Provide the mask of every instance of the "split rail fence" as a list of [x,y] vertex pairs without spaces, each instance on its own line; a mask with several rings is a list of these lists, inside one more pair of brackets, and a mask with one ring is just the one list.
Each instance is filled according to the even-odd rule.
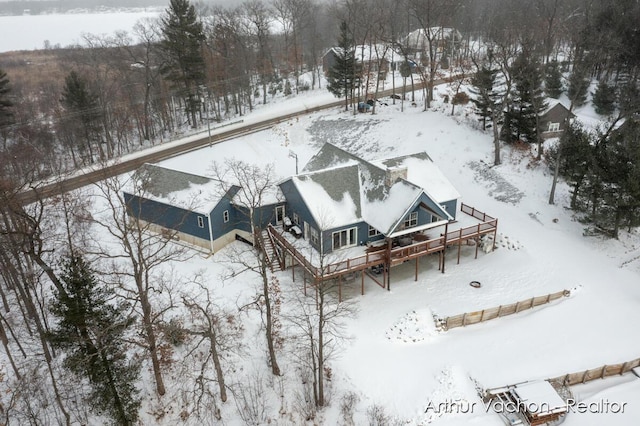
[[631,371],[635,368],[640,366],[640,357],[631,361],[610,365],[605,365],[600,367],[579,372],[571,373],[553,378],[547,380],[547,381],[560,385],[573,386],[571,385],[582,384],[597,379],[601,379],[612,376],[621,375]]
[[445,331],[452,328],[461,327],[488,321],[497,318],[515,314],[538,306],[543,305],[562,298],[570,296],[570,290],[564,290],[558,292],[523,300],[510,304],[491,308],[478,311],[470,312],[443,318],[436,318],[436,326]]

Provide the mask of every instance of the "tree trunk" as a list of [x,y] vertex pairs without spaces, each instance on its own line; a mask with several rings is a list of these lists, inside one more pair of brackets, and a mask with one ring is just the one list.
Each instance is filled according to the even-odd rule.
[[[318,333],[318,366],[317,370],[318,390],[318,396],[317,405],[321,407],[325,405],[324,390],[324,353],[323,349],[324,341],[323,331],[324,319],[324,295],[325,289],[321,288],[319,292]],[[319,286],[323,286],[322,282]]]
[[266,335],[271,366],[272,374],[279,376],[281,373],[277,360],[273,340],[273,322],[268,279],[266,259],[264,255],[261,258],[261,272],[263,284],[263,296],[265,301],[266,317]]
[[152,315],[152,309],[148,299],[148,293],[141,288],[141,283],[138,283],[138,289],[141,306],[143,313],[142,319],[145,332],[148,349],[151,357],[153,370],[157,393],[162,397],[166,392],[162,376],[161,368],[158,355],[158,351],[155,333],[153,326]]
[[554,172],[550,194],[548,203],[552,205],[555,204],[554,201],[556,186],[558,180],[560,164],[561,157],[560,152],[560,150],[558,150],[558,154],[556,159],[556,163],[554,168]]
[[222,402],[227,402],[226,384],[225,386],[224,376],[220,361],[219,355],[217,350],[216,333],[213,324],[209,334],[210,344],[210,353],[212,357],[219,387],[220,395]]

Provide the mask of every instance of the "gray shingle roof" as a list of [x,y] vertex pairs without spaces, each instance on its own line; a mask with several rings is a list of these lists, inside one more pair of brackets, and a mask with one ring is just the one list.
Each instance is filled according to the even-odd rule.
[[150,164],[144,164],[135,172],[143,181],[144,189],[157,197],[167,197],[169,194],[188,189],[193,185],[205,185],[213,180],[206,177],[195,175]]

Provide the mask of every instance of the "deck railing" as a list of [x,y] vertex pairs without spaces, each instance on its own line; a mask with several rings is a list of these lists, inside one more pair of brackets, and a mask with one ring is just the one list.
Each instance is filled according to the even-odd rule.
[[461,243],[467,240],[491,233],[496,233],[498,220],[472,207],[462,203],[461,208],[462,212],[482,221],[479,224],[448,232],[430,240],[417,242],[406,246],[396,247],[389,250],[383,249],[360,256],[332,263],[320,268],[315,266],[303,255],[283,236],[272,225],[268,226],[269,233],[275,242],[288,252],[302,266],[316,279],[323,280],[333,278],[351,272],[358,271],[387,262],[391,265],[396,265],[408,260],[414,259],[425,255],[442,251],[448,246]]

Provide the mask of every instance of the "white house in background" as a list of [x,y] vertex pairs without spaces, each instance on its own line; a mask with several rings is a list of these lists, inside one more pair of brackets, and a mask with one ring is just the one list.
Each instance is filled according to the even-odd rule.
[[439,55],[448,49],[452,52],[458,49],[462,41],[462,36],[460,32],[454,28],[442,27],[430,27],[427,32],[423,29],[418,29],[411,32],[401,41],[402,45],[411,53],[418,57],[423,52],[428,54],[430,45],[429,40],[433,41],[435,45],[435,53]]

